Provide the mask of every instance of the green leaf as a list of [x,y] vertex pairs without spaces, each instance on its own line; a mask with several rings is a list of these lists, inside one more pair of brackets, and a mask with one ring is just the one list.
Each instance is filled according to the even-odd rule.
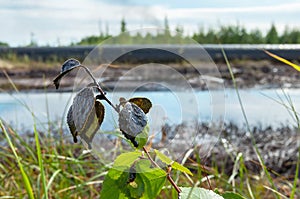
[[171,166],[173,169],[178,170],[182,172],[186,173],[192,176],[193,176],[193,175],[190,170],[179,163],[170,159],[170,158],[165,155],[159,151],[155,149],[155,152],[157,156],[160,160],[166,164]]
[[180,194],[180,198],[183,199],[224,199],[223,197],[210,190],[202,188],[196,187],[195,188],[191,187],[181,187],[179,188],[183,191]]
[[120,170],[112,168],[113,169],[110,169],[104,180],[102,189],[100,195],[100,199],[102,198],[106,199],[107,198],[112,198],[119,199],[124,198],[129,198],[128,196],[130,193],[128,188],[125,187],[129,184],[127,184],[127,181],[129,173],[128,172],[124,172]]
[[154,150],[158,158],[163,162],[168,165],[170,165],[173,161],[168,157],[159,151],[155,149],[156,150]]
[[[166,172],[158,168],[151,168],[150,160],[144,159],[137,159],[141,156],[141,152],[136,151],[123,154],[117,157],[117,158],[112,169],[110,169],[104,180],[102,190],[100,194],[100,198],[125,198],[146,198],[144,199],[155,198],[159,194],[166,180]],[[129,168],[135,166],[136,176],[132,183],[128,180],[130,174],[128,171]]]
[[137,176],[141,176],[141,178],[144,184],[144,194],[142,198],[148,199],[151,198],[156,198],[157,196],[160,192],[166,181],[166,177],[167,173],[163,170],[159,168],[151,168],[151,164],[149,160],[147,160],[143,159],[143,160],[138,161],[136,165]]
[[177,162],[173,162],[175,163],[171,164],[171,167],[176,170],[178,170],[185,173],[189,174],[189,175],[193,176],[193,175],[190,170]]
[[244,197],[236,193],[230,192],[226,192],[222,194],[222,197],[225,199],[246,199]]
[[67,62],[66,60],[62,66],[61,72],[53,81],[53,82],[55,85],[56,89],[58,89],[60,85],[60,82],[61,78],[74,69],[82,65],[80,63],[78,60],[74,59],[68,59]]
[[117,157],[114,163],[113,169],[114,168],[125,168],[124,171],[127,168],[131,167],[135,160],[136,161],[142,154],[143,153],[139,151],[135,151],[133,152],[123,153]]
[[137,141],[138,145],[137,149],[142,149],[146,144],[148,140],[149,131],[150,129],[148,123],[146,126],[140,134],[139,133],[135,139]]
[[[107,174],[103,183],[103,187],[101,191],[100,198],[130,198],[131,193],[135,188],[130,184],[132,183],[128,183],[129,173],[129,169],[132,165],[142,154],[142,153],[138,151],[134,151],[134,152],[123,153],[117,157],[114,163],[113,168],[109,170],[108,174]],[[142,185],[140,182],[137,191],[141,192],[141,187]],[[137,175],[136,179],[139,179]]]
[[137,174],[136,178],[134,182],[128,184],[128,187],[127,185],[130,194],[130,198],[141,198],[143,195],[145,191],[145,185],[142,179],[141,175]]

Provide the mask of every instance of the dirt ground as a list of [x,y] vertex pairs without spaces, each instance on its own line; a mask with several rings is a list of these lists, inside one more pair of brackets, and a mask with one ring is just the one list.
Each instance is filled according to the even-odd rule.
[[[178,74],[182,75],[189,84],[194,88],[201,90],[207,89],[207,78],[202,78],[207,76],[219,83],[224,83],[226,89],[233,86],[230,74],[226,63],[216,63],[219,73],[211,69],[211,65],[200,64],[202,75],[192,66],[186,63],[165,63],[161,65],[155,64],[145,66],[141,64],[130,65],[126,64],[121,64],[111,65],[107,67],[104,65],[98,69],[95,73],[101,83],[108,89],[113,89],[118,81],[122,81],[121,88],[125,90],[134,86],[142,80],[151,78],[151,81],[176,81]],[[296,88],[300,87],[300,73],[289,66],[265,60],[260,61],[238,60],[232,60],[231,66],[239,88],[270,88],[291,87]],[[2,60],[0,63],[0,86],[1,90],[9,91],[14,89],[12,82],[20,90],[33,90],[46,89],[50,91],[56,90],[52,81],[60,71],[60,64],[57,63],[45,65],[36,63],[32,67],[28,67],[17,65],[15,66],[11,63]],[[61,80],[62,91],[72,90],[74,85],[75,77],[79,77],[76,70]],[[136,68],[142,66],[145,68],[151,68],[153,70],[145,71],[131,72]],[[159,90],[160,88],[156,86],[146,86],[141,90]],[[171,73],[176,75],[168,75]],[[171,69],[174,69],[173,73]]]

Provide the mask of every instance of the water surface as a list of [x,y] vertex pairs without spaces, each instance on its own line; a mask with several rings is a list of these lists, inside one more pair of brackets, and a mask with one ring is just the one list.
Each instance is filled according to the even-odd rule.
[[[114,103],[117,103],[119,97],[143,96],[148,98],[153,102],[153,107],[149,114],[150,127],[158,131],[161,125],[165,123],[174,124],[195,120],[202,122],[232,122],[238,125],[244,125],[245,121],[242,114],[238,99],[234,90],[228,89],[225,94],[221,91],[199,91],[189,94],[182,92],[177,93],[164,91],[156,92],[137,92],[133,94],[122,92],[116,92],[112,94],[108,94],[108,98],[112,98]],[[32,129],[35,121],[41,130],[46,129],[48,121],[57,121],[56,125],[62,122],[65,126],[65,113],[72,101],[72,97],[75,93],[14,93],[14,94],[0,93],[0,118],[6,122],[12,125],[19,130],[24,129]],[[258,125],[266,126],[271,125],[275,127],[282,125],[295,125],[295,122],[285,107],[271,99],[280,100],[280,98],[285,99],[283,92],[279,89],[257,90],[253,88],[248,90],[240,90],[241,99],[244,105],[249,124],[253,126]],[[106,106],[105,119],[101,129],[104,130],[113,130],[117,125],[117,116],[112,109],[108,106],[106,102],[102,102]],[[291,98],[297,111],[299,111],[300,103],[300,89],[287,89],[286,92]],[[212,100],[212,96],[220,98]],[[34,119],[30,111],[32,111],[36,119]]]

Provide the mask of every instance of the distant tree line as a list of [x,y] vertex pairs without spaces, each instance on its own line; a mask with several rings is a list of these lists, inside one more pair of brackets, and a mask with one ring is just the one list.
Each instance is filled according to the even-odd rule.
[[8,47],[9,46],[8,43],[2,42],[0,40],[0,46],[4,47]]
[[193,34],[192,38],[200,43],[206,43],[215,44],[219,43],[226,44],[300,44],[300,30],[296,29],[290,29],[286,27],[283,33],[280,36],[274,24],[272,24],[270,28],[264,36],[259,29],[248,31],[243,27],[238,25],[232,26],[223,26],[218,30],[209,29],[206,33],[202,28],[196,33]]
[[[279,34],[274,24],[272,24],[269,30],[264,35],[260,29],[251,30],[247,30],[245,27],[238,25],[221,26],[219,29],[213,29],[211,28],[207,30],[201,28],[191,36],[184,36],[184,31],[183,27],[177,26],[174,32],[170,31],[168,21],[169,20],[165,19],[163,32],[158,32],[154,35],[149,33],[143,35],[137,32],[136,35],[131,35],[126,32],[126,22],[122,18],[120,32],[124,34],[118,37],[112,37],[109,41],[113,44],[151,44],[155,43],[162,44],[187,44],[192,43],[191,40],[192,39],[199,43],[204,44],[273,44],[300,44],[300,29],[291,29],[286,27],[283,33]],[[79,42],[72,45],[92,45],[99,44],[112,36],[107,33],[102,33],[97,36],[89,36],[84,38]]]

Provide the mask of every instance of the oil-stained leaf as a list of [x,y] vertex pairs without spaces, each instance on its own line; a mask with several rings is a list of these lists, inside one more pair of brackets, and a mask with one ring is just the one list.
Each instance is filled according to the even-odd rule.
[[79,136],[89,145],[89,148],[91,148],[91,144],[94,137],[99,128],[103,121],[104,115],[105,112],[104,107],[100,101],[101,100],[95,100],[94,96],[93,89],[89,87],[82,89],[75,97],[73,102],[72,109],[74,123]]
[[100,100],[96,100],[95,103],[95,107],[96,115],[98,120],[98,124],[101,126],[102,123],[104,118],[105,110],[104,106],[103,105]]
[[[105,96],[101,94],[100,94],[96,96],[96,99],[99,100],[104,100],[105,98]],[[106,95],[106,91],[104,94]]]
[[77,136],[78,132],[76,130],[75,124],[73,118],[73,116],[72,105],[71,105],[68,111],[67,118],[67,123],[69,127],[71,133],[73,137],[74,142],[77,143]]
[[136,171],[134,166],[135,165],[131,166],[129,170],[129,174],[127,183],[130,183],[134,181],[136,177]]
[[120,129],[123,135],[124,135],[126,139],[130,140],[134,147],[138,148],[139,144],[138,143],[135,139],[137,137],[132,136],[129,134],[128,134],[121,129]]
[[152,103],[151,102],[148,98],[140,97],[137,97],[129,99],[129,103],[130,102],[135,104],[143,110],[145,114],[147,114],[151,108],[152,107]]
[[74,59],[69,59],[63,63],[61,72],[53,81],[56,87],[57,90],[59,87],[61,78],[69,72],[74,69],[80,66],[81,66],[81,64],[78,60]]
[[77,130],[80,131],[85,127],[87,120],[89,116],[93,110],[94,100],[95,102],[94,96],[93,89],[89,87],[82,89],[74,98],[72,107],[73,116],[75,124]]
[[133,103],[127,102],[122,109],[119,114],[119,127],[122,132],[126,138],[130,140],[136,148],[138,146],[136,142],[135,141],[135,137],[142,132],[145,127],[147,123],[147,119],[145,114],[142,109]]

